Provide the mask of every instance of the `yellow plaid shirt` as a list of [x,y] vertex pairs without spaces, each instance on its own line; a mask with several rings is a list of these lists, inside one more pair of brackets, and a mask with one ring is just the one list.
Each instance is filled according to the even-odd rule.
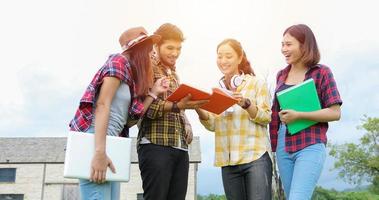
[[251,162],[260,158],[266,151],[271,152],[268,133],[267,126],[271,119],[270,95],[266,83],[250,75],[244,75],[244,81],[238,90],[240,91],[245,98],[249,98],[253,104],[257,106],[258,111],[256,116],[253,120],[249,115],[247,111],[243,109],[237,104],[233,106],[231,111],[226,111],[218,115],[209,113],[209,120],[201,120],[201,122],[205,128],[215,133],[215,166],[221,167],[226,166],[237,165]]

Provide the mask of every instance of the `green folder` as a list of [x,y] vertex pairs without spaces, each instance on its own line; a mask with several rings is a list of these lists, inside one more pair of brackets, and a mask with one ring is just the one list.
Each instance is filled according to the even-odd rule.
[[[315,84],[313,78],[307,80],[302,83],[286,89],[281,91],[277,93],[277,97],[281,110],[285,110],[289,109],[302,112],[307,112],[319,110],[321,109],[320,103],[317,92]],[[295,134],[302,130],[311,126],[317,123],[317,122],[309,120],[305,120],[301,119],[288,124],[287,125],[288,130],[291,135]]]

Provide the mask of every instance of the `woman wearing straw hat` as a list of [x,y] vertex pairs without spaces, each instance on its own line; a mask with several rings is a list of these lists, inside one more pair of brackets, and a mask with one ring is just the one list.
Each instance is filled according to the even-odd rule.
[[106,199],[114,200],[119,199],[120,193],[120,184],[117,182],[105,182],[106,171],[108,167],[114,172],[117,170],[113,165],[111,160],[107,155],[105,151],[106,147],[106,135],[119,136],[128,136],[128,128],[126,124],[128,119],[138,119],[145,111],[155,97],[168,89],[165,78],[162,78],[153,83],[153,77],[150,58],[150,54],[152,50],[152,46],[160,40],[160,36],[156,35],[148,35],[146,31],[143,27],[136,27],[127,30],[121,34],[119,41],[122,48],[122,53],[112,54],[95,75],[80,101],[80,105],[76,112],[74,119],[70,123],[70,129],[74,131],[95,133],[95,154],[92,160],[91,167],[91,175],[90,180],[80,180],[80,186],[81,198],[86,200],[93,199],[99,200]]

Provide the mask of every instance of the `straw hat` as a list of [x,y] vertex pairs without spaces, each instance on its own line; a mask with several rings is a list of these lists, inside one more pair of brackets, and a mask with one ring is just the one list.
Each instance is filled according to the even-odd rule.
[[157,41],[158,43],[161,37],[158,35],[154,35],[154,34],[149,36],[146,30],[142,27],[135,27],[127,30],[122,33],[119,39],[119,42],[121,46],[123,52],[127,51],[131,49],[138,44],[150,39],[154,45]]

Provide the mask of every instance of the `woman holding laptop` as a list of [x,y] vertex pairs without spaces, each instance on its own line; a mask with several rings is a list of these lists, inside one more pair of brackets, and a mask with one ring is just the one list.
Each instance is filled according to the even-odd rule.
[[92,159],[90,180],[79,179],[80,190],[82,199],[91,200],[118,200],[120,195],[120,184],[117,182],[105,182],[107,168],[109,167],[114,174],[117,170],[113,165],[111,160],[106,153],[106,135],[119,136],[128,136],[128,130],[127,123],[128,119],[139,119],[155,97],[169,88],[164,77],[153,83],[153,77],[150,58],[153,45],[160,40],[160,36],[156,35],[148,35],[146,31],[143,27],[136,27],[127,30],[120,36],[119,41],[123,52],[110,55],[106,62],[98,71],[87,88],[81,100],[74,118],[70,123],[70,129],[73,131],[95,133],[95,154]]

